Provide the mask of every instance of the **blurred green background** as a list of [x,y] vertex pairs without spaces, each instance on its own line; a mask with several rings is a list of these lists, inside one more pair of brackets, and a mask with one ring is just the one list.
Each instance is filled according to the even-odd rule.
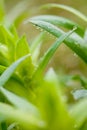
[[[75,8],[80,11],[86,15],[87,15],[87,0],[5,0],[5,12],[7,15],[7,21],[10,22],[14,20],[18,12],[19,12],[24,9],[25,13],[24,12],[24,17],[25,17],[22,22],[21,18],[22,19],[20,16],[21,23],[17,25],[17,29],[20,36],[25,33],[29,42],[29,44],[31,44],[33,40],[40,32],[40,30],[37,30],[36,27],[35,27],[30,24],[25,24],[24,20],[25,21],[29,18],[37,15],[46,14],[53,14],[66,17],[71,19],[71,20],[75,21],[80,24],[84,27],[86,28],[86,23],[84,23],[78,18],[72,14],[66,11],[59,9],[39,9],[40,6],[47,3],[58,3],[68,5]],[[87,75],[87,68],[85,63],[75,54],[69,49],[66,45],[62,44],[57,51],[55,55],[51,61],[49,65],[49,66],[54,68],[57,71],[61,73],[70,74],[76,74]],[[47,35],[47,36],[49,40],[46,40],[41,50],[41,56],[49,46],[51,44],[55,41],[55,38],[54,38],[48,34]]]

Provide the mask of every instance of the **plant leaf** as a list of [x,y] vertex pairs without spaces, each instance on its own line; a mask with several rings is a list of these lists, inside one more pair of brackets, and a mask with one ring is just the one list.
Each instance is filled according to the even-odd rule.
[[0,25],[0,33],[2,37],[1,42],[2,43],[6,45],[8,50],[8,54],[9,58],[8,56],[8,61],[11,63],[15,61],[15,42],[13,34],[4,26],[2,25]]
[[53,4],[47,4],[42,6],[41,8],[60,8],[72,13],[84,21],[87,22],[87,16],[86,16],[82,13],[75,9],[66,5],[60,4],[55,4],[51,3]]
[[[84,61],[85,62],[87,63],[87,57],[86,59],[87,55],[87,50],[86,52],[87,48],[87,47],[84,40],[75,33],[74,33],[66,39],[64,41],[65,44],[72,49],[75,53],[81,57]],[[43,29],[47,31],[53,35],[57,37],[60,37],[63,33],[64,35],[64,31],[63,31],[57,27],[50,23],[44,21],[36,20],[36,21],[32,19],[31,21],[30,19],[30,22]]]
[[[26,37],[25,36],[21,36],[23,37],[17,41],[16,48],[16,60],[22,57],[23,56],[24,56],[30,53],[29,47],[27,41],[26,42]],[[21,49],[21,50],[20,51],[20,49]],[[30,57],[29,56],[29,58],[30,58]]]
[[12,75],[17,67],[18,67],[19,64],[28,57],[31,56],[29,55],[31,54],[27,55],[21,58],[15,62],[7,69],[6,69],[0,77],[0,86],[6,85],[5,84]]
[[[25,59],[27,60],[25,60],[19,65],[18,70],[18,71],[23,79],[24,80],[27,78],[31,78],[32,74],[34,70],[34,65],[33,65],[31,56],[30,56]],[[28,46],[28,44],[25,36],[24,36],[20,39],[19,39],[16,45],[16,55],[15,53],[16,57],[16,60],[22,57],[23,56],[28,55],[26,54],[30,54],[29,44]],[[21,47],[21,51],[20,49]]]
[[36,73],[37,76],[38,72],[41,73],[43,72],[50,60],[59,46],[67,37],[73,33],[76,28],[71,31],[67,33],[65,33],[61,36],[60,36],[58,40],[57,38],[57,40],[48,50],[41,59],[41,60],[37,69],[35,73]]
[[22,111],[24,110],[16,109],[13,107],[4,103],[0,103],[0,114],[4,116],[6,120],[7,119],[8,119],[12,121],[12,120],[17,122],[26,129],[35,129],[36,130],[36,128],[42,128],[46,125],[45,124],[41,119],[40,117],[30,114],[32,113],[28,111],[29,112]]
[[20,97],[9,91],[2,87],[0,87],[0,90],[8,100],[10,102],[16,107],[22,109],[24,111],[29,111],[33,114],[35,115],[36,113],[36,116],[39,112],[38,111],[33,104],[30,103],[26,100]]
[[[52,15],[40,15],[42,16],[37,16],[30,19],[33,20],[39,20],[51,23],[54,25],[66,28],[72,30],[74,26],[75,27],[76,25],[77,29],[74,31],[77,33],[81,36],[84,36],[85,31],[86,30],[81,27],[79,27],[81,26],[76,23],[66,18],[58,16]],[[30,21],[28,20],[26,20],[26,23]]]

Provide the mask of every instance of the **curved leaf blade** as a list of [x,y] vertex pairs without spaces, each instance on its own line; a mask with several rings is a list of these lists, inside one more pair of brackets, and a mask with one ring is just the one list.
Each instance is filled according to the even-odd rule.
[[31,54],[27,55],[21,58],[15,62],[9,67],[8,66],[8,70],[7,68],[0,77],[0,86],[3,86],[9,79],[14,72],[15,70],[21,62],[25,60],[26,58],[30,56],[30,55]]
[[[87,50],[86,52],[87,48],[87,47],[84,40],[79,36],[75,33],[74,33],[66,39],[64,41],[65,44],[70,48],[78,55],[85,61],[83,62],[86,62],[87,64],[87,57],[86,59],[87,55]],[[45,30],[53,35],[57,37],[60,37],[63,33],[64,35],[64,31],[63,31],[57,27],[50,23],[44,21],[36,20],[37,21],[33,20],[30,20],[31,23]]]
[[87,22],[87,16],[84,15],[84,14],[77,10],[73,8],[66,5],[60,4],[55,4],[51,3],[53,4],[47,4],[42,6],[41,8],[60,8],[72,13],[84,21]]
[[[72,28],[76,26],[78,28],[74,31],[81,36],[84,36],[85,31],[86,30],[81,27],[79,27],[81,26],[76,23],[66,18],[58,16],[52,15],[39,15],[41,16],[36,16],[30,19],[33,20],[39,20],[51,23],[51,24],[62,27],[69,29],[73,30],[71,29],[74,29]],[[28,20],[26,20],[26,23],[30,21]]]
[[35,73],[37,76],[38,73],[42,73],[48,64],[50,60],[54,54],[57,49],[64,40],[74,32],[75,29],[76,31],[76,28],[73,29],[73,30],[67,33],[65,33],[59,37],[55,43],[51,46],[41,59],[41,60],[37,69]]

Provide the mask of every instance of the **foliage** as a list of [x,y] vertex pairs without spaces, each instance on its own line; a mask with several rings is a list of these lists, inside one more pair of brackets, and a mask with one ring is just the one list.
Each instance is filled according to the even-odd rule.
[[[57,75],[51,67],[45,73],[45,70],[50,60],[51,60],[57,49],[63,42],[79,56],[83,61],[87,63],[87,48],[86,41],[84,37],[86,31],[83,27],[72,21],[66,18],[57,16],[48,15],[37,16],[25,21],[30,22],[55,36],[57,39],[46,52],[41,58],[38,53],[43,42],[45,36],[46,38],[46,34],[44,31],[33,41],[32,46],[29,45],[26,39],[25,35],[20,38],[18,35],[14,25],[15,20],[10,23],[5,21],[7,17],[4,13],[3,3],[2,2],[0,9],[1,14],[4,14],[0,18],[0,76],[0,129],[3,130],[23,129],[30,130],[87,130],[87,113],[86,109],[87,105],[87,100],[86,96],[87,90],[86,91],[87,86],[87,82],[86,78],[78,75],[70,76],[61,76]],[[49,4],[44,6],[45,8],[54,7],[62,8],[71,12],[75,14],[81,18],[85,22],[87,21],[87,17],[82,14],[78,11],[70,7],[62,5],[54,4]],[[71,81],[72,82],[78,81],[81,84],[83,88],[79,90],[80,89],[75,90],[74,85],[70,93],[74,97],[74,101],[68,102],[71,97],[65,92],[69,90],[69,86],[66,84]],[[65,33],[64,29],[71,30]],[[25,6],[19,14],[23,13]],[[17,24],[21,23],[19,19],[16,23]],[[15,19],[19,16],[17,15]],[[22,4],[24,3],[19,3]]]

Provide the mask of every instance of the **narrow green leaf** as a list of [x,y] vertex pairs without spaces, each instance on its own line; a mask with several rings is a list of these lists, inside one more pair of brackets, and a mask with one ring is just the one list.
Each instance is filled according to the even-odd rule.
[[[24,36],[22,36],[22,38],[18,40],[17,44],[16,45],[16,60],[22,57],[23,56],[24,56],[30,53],[29,47],[27,41],[26,42],[26,37]],[[21,48],[21,52],[20,50]],[[29,58],[30,58],[30,57],[29,56]]]
[[[26,78],[30,78],[31,77],[34,70],[34,66],[32,62],[32,57],[30,56],[26,58],[27,59],[23,61],[18,68],[18,71],[23,79],[24,81]],[[16,45],[16,52],[15,56],[16,60],[22,57],[22,56],[26,56],[24,55],[30,54],[30,51],[28,43],[25,36],[24,36],[20,39],[19,39]],[[21,52],[20,50],[21,47]]]
[[18,109],[16,109],[13,107],[4,103],[0,103],[0,114],[1,114],[7,119],[11,120],[12,121],[16,121],[17,122],[26,129],[32,129],[36,130],[36,128],[42,128],[46,125],[45,124],[41,119],[40,117],[32,115],[31,112],[26,112],[22,110]]
[[15,59],[15,43],[13,34],[9,31],[9,29],[2,25],[0,25],[0,28],[2,39],[1,43],[5,44],[7,46],[8,50],[9,59],[8,59],[10,63],[14,62],[15,61],[14,57]]
[[[74,33],[66,39],[64,41],[65,44],[72,49],[75,53],[81,57],[84,61],[85,62],[87,63],[87,57],[86,59],[87,55],[87,47],[84,40],[79,36],[75,33]],[[44,21],[36,20],[37,21],[33,20],[30,20],[30,22],[43,29],[55,36],[58,37],[60,37],[63,33],[64,35],[64,31],[63,31],[57,27],[50,23]]]
[[9,29],[4,26],[4,25],[0,25],[0,31],[2,31],[3,36],[5,40],[6,43],[7,39],[11,41],[12,43],[13,41],[13,37],[12,33],[8,30]]
[[11,25],[10,27],[10,31],[13,35],[14,37],[14,41],[17,41],[19,37],[16,29],[15,25]]
[[[16,82],[17,80],[20,84],[24,84],[23,83],[19,76],[15,73],[12,75],[12,77],[15,81],[14,85]],[[7,67],[0,65],[0,76],[7,68]],[[10,80],[10,82],[11,82],[11,81]],[[17,87],[17,84],[16,85]]]
[[37,76],[38,72],[41,73],[42,73],[48,64],[50,60],[59,46],[67,37],[73,33],[76,28],[71,31],[67,33],[65,33],[61,36],[59,38],[48,50],[41,59],[41,60],[37,69],[35,73],[36,73]]
[[29,55],[31,54],[27,55],[21,58],[12,64],[9,68],[4,71],[4,72],[0,77],[0,86],[6,85],[5,84],[14,72],[16,68],[17,68],[20,63],[28,57],[31,56]]
[[69,12],[73,13],[75,15],[84,21],[87,22],[87,16],[86,16],[82,13],[75,9],[66,5],[61,4],[57,4],[51,3],[53,4],[47,4],[42,6],[41,8],[60,8],[68,11]]
[[[42,72],[46,67],[49,61],[52,57],[57,49],[64,40],[74,32],[75,29],[76,31],[76,28],[71,31],[67,33],[66,33],[59,37],[57,41],[52,45],[41,59],[41,61],[38,68],[39,72],[41,70]],[[40,70],[39,70],[39,69],[40,69]]]
[[30,103],[26,100],[20,97],[9,91],[2,87],[0,87],[0,90],[8,100],[10,102],[15,106],[18,108],[22,109],[24,111],[29,111],[33,114],[38,114],[39,112],[38,111],[33,104]]
[[[75,27],[76,25],[77,29],[74,31],[77,33],[81,36],[84,36],[85,29],[81,28],[78,24],[66,18],[58,16],[52,15],[40,15],[42,16],[37,16],[30,19],[33,20],[31,19],[35,20],[39,20],[48,22],[53,24],[54,25],[66,28],[72,30],[74,26]],[[28,20],[27,20],[26,23],[30,21]]]

